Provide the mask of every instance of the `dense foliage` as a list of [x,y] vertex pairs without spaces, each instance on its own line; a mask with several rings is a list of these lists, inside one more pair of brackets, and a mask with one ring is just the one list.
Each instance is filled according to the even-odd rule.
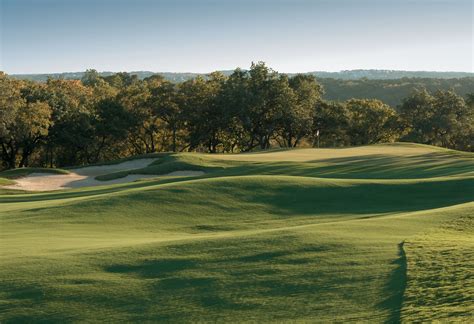
[[406,140],[464,150],[473,150],[474,95],[469,95],[466,101],[452,90],[432,92],[420,90],[407,97],[397,110],[376,99],[352,99],[342,102],[329,102],[322,99],[323,88],[312,75],[300,75],[289,76],[277,73],[260,62],[252,65],[249,71],[237,69],[227,77],[219,72],[174,84],[155,74],[141,81],[137,76],[126,73],[119,73],[103,77],[95,70],[86,71],[81,81],[73,80],[50,79],[45,82],[18,80],[0,73],[0,155],[3,169],[28,166],[57,166],[87,164],[118,157],[162,151],[240,152],[276,147],[359,145],[400,140]]
[[[400,105],[403,99],[411,94],[416,89],[426,89],[431,92],[439,90],[452,90],[463,98],[474,90],[474,73],[464,72],[439,72],[407,71],[375,70],[351,70],[338,72],[308,72],[303,75],[313,75],[324,88],[323,99],[334,101],[345,101],[353,98],[364,99],[377,99],[393,107]],[[86,72],[65,72],[67,73],[11,75],[15,78],[27,80],[46,82],[49,78],[58,79],[81,80]],[[208,75],[193,73],[179,73],[161,72],[157,73],[167,81],[174,83],[180,83],[200,76],[206,79]],[[141,80],[157,74],[150,71],[136,71],[129,74]],[[107,79],[113,77],[117,73],[109,72],[100,72],[98,75]],[[230,70],[219,71],[225,76],[229,76],[234,72]],[[290,73],[289,77],[296,76]]]

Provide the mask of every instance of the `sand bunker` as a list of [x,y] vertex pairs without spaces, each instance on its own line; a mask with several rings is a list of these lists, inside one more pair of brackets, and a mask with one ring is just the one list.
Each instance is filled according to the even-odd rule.
[[[116,172],[143,168],[147,166],[155,160],[153,157],[146,159],[139,159],[111,165],[95,166],[71,169],[69,174],[55,174],[33,173],[23,178],[15,179],[16,183],[12,185],[3,186],[3,188],[30,191],[47,191],[76,188],[94,186],[132,182],[141,179],[158,177],[157,175],[137,174],[133,174],[122,178],[105,181],[100,181],[95,179],[96,176]],[[164,175],[159,176],[198,176],[205,173],[201,171],[177,171]]]

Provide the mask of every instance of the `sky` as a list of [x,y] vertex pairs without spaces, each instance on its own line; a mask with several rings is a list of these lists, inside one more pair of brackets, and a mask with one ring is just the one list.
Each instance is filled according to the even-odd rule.
[[103,71],[206,72],[249,67],[252,61],[263,61],[279,72],[335,71],[357,69],[378,69],[424,71],[456,71],[473,72],[473,0],[67,0],[0,0],[0,69],[10,74],[67,72],[80,71],[90,68]]

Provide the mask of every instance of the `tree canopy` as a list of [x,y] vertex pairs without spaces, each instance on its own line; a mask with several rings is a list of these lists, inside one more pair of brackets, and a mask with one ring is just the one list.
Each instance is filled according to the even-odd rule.
[[379,100],[354,98],[343,101],[327,101],[323,99],[324,88],[314,76],[305,74],[289,75],[277,73],[262,62],[252,63],[250,70],[237,69],[227,76],[219,72],[177,83],[170,82],[160,75],[153,75],[142,80],[125,72],[104,76],[94,70],[87,70],[81,80],[49,79],[45,82],[18,80],[0,72],[0,155],[2,168],[13,168],[31,165],[44,166],[62,166],[86,164],[130,155],[166,151],[197,151],[215,153],[242,152],[273,147],[316,146],[318,142],[322,147],[369,144],[404,140],[470,151],[474,151],[474,94],[470,94],[464,99],[452,90],[429,91],[423,88],[415,91],[405,98],[400,105],[394,108]]

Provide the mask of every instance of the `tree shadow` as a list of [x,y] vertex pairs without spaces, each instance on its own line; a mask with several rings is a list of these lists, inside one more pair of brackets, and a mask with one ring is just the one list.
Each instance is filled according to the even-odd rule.
[[322,159],[299,163],[291,162],[279,162],[255,163],[246,166],[240,166],[241,172],[267,174],[279,174],[309,176],[315,177],[375,179],[427,178],[432,177],[448,176],[466,173],[474,171],[474,159],[467,157],[458,157],[447,154],[443,155],[436,153],[414,156],[404,156],[402,157],[377,154],[355,157],[332,158]]
[[125,274],[134,275],[138,277],[145,278],[155,278],[174,274],[183,270],[190,269],[196,267],[195,262],[191,260],[181,259],[160,259],[156,260],[146,260],[141,263],[137,264],[117,264],[106,267],[104,270],[108,272]]
[[[340,214],[365,214],[416,211],[444,207],[472,201],[474,197],[474,181],[470,179],[454,179],[445,181],[378,183],[357,183],[346,185],[336,185],[321,183],[298,183],[297,181],[283,180],[275,183],[243,182],[238,185],[244,188],[244,196],[240,197],[240,194],[234,194],[236,199],[250,202],[256,204],[265,204],[272,214],[288,217],[293,215]],[[219,188],[220,192],[224,191],[224,185]]]
[[389,311],[389,316],[385,323],[401,323],[401,314],[403,303],[403,299],[407,284],[407,260],[404,248],[404,242],[398,243],[398,256],[400,257],[392,262],[396,267],[391,274],[388,282],[384,290],[384,294],[389,296],[376,306],[382,309]]
[[474,171],[474,156],[458,156],[451,154],[436,152],[413,156],[389,156],[381,154],[375,154],[357,157],[335,158],[331,158],[311,161],[308,163],[324,163],[330,165],[317,168],[322,175],[328,175],[345,177],[368,178],[420,178],[448,176]]

